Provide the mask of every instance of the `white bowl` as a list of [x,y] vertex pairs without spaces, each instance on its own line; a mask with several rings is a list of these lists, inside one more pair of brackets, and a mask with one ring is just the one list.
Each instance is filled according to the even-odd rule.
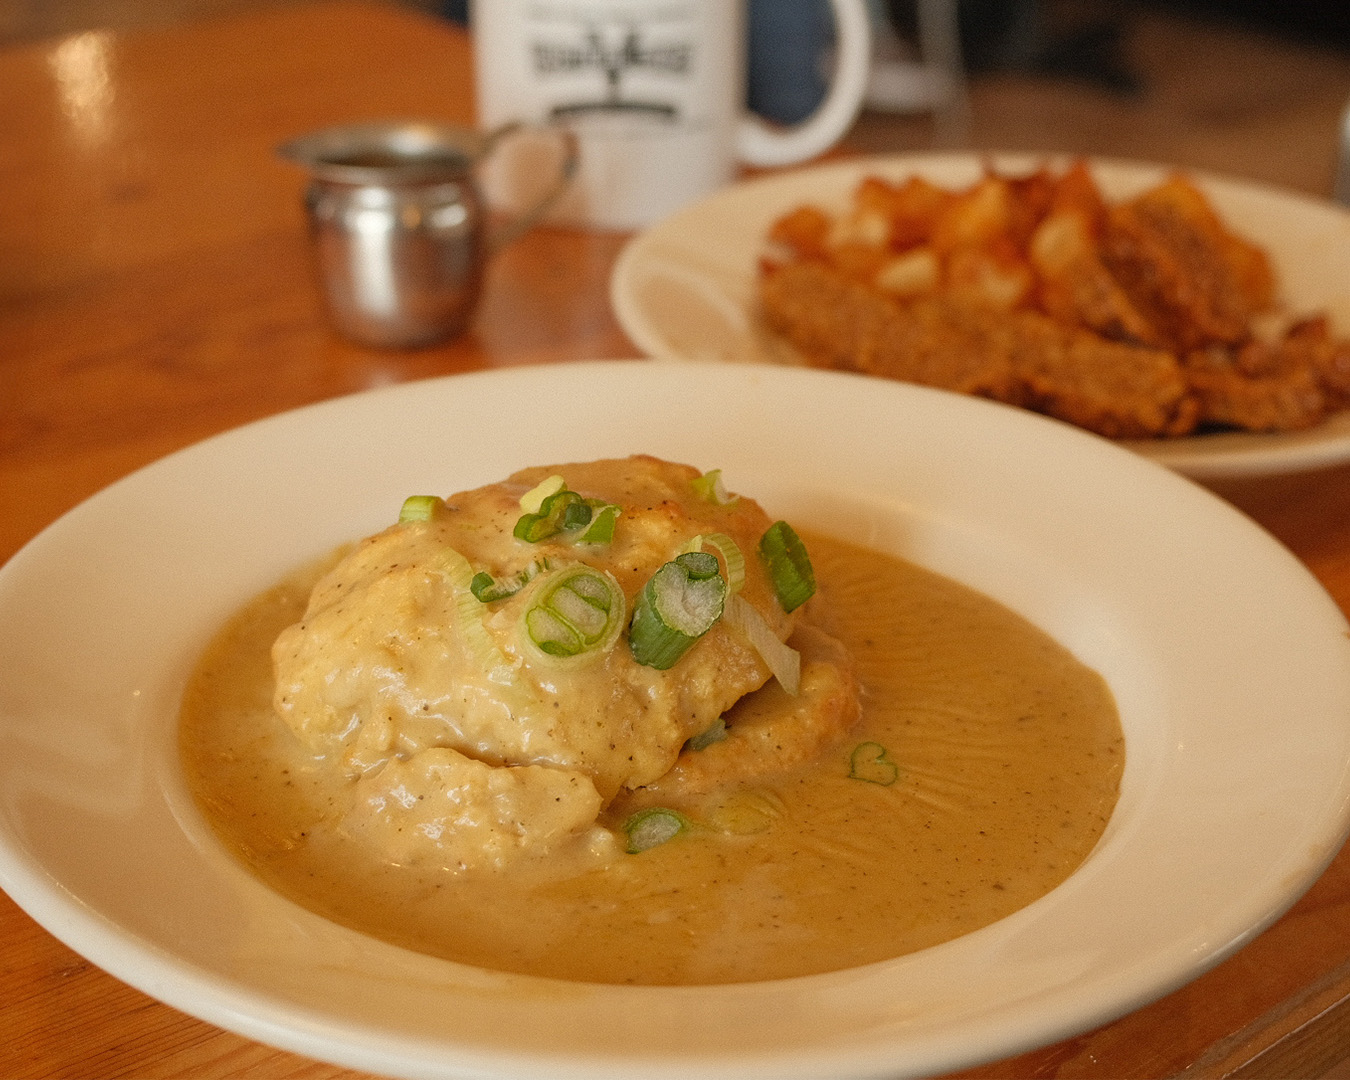
[[[0,572],[0,885],[50,932],[114,975],[182,1010],[261,1041],[350,1067],[408,1077],[842,1077],[927,1075],[1013,1054],[1104,1023],[1200,974],[1261,931],[1305,890],[1341,846],[1350,818],[1350,651],[1343,616],[1304,568],[1258,527],[1189,481],[1100,439],[1015,409],[929,390],[830,373],[737,365],[659,365],[613,362],[503,371],[404,385],[283,414],[207,441],[127,477],[54,523]],[[197,654],[229,613],[299,563],[387,524],[408,492],[469,489],[524,466],[639,452],[723,469],[729,485],[801,525],[869,543],[960,579],[1033,619],[1106,677],[1118,699],[1128,750],[1119,806],[1097,850],[1065,884],[1008,919],[934,949],[862,968],[780,982],[689,988],[591,986],[479,970],[399,949],[333,924],[274,894],[231,858],[205,826],[184,788],[174,743],[178,700]]]

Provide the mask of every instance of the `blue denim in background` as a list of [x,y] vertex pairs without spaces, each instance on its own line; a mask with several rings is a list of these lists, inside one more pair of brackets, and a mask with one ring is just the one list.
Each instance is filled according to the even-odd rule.
[[787,125],[799,123],[812,114],[824,99],[828,85],[824,55],[834,42],[833,20],[828,0],[748,0],[748,105],[751,110],[768,120]]

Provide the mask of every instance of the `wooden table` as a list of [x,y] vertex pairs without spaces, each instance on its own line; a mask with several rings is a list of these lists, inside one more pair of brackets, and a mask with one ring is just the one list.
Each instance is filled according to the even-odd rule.
[[[635,355],[607,308],[606,278],[624,238],[542,228],[501,255],[491,268],[482,309],[470,334],[448,345],[413,353],[374,352],[343,343],[327,330],[311,280],[299,197],[303,178],[273,153],[283,138],[332,123],[405,114],[472,124],[471,58],[465,35],[434,20],[392,9],[341,2],[251,15],[144,34],[86,34],[0,54],[0,562],[66,510],[127,472],[205,436],[276,411],[381,384],[479,368]],[[966,1074],[984,1077],[1164,1077],[1188,1069],[1193,1076],[1319,1076],[1350,1052],[1350,854],[1343,854],[1282,920],[1230,960],[1181,990],[1098,1031]],[[338,1077],[352,1074],[247,1041],[157,1003],[82,960],[0,895],[0,1077]],[[1350,610],[1350,468],[1233,487],[1224,492],[1294,549],[1341,604]]]

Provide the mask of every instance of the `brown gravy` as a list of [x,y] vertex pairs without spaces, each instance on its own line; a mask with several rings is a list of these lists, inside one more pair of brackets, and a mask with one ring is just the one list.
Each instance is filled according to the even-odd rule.
[[1099,676],[1018,615],[968,588],[894,558],[819,536],[807,536],[820,588],[814,619],[853,650],[867,695],[861,727],[842,746],[809,768],[707,805],[709,826],[579,875],[532,879],[516,873],[472,878],[378,863],[333,828],[349,786],[303,749],[271,712],[270,644],[302,612],[314,573],[288,581],[257,598],[227,626],[205,655],[185,695],[180,741],[189,785],[216,832],[264,881],[308,908],[356,929],[416,950],[483,967],[584,981],[647,984],[703,984],[761,980],[824,972],[895,957],[945,941],[996,921],[1047,893],[1078,867],[1101,836],[1116,800],[1125,746],[1111,693]]

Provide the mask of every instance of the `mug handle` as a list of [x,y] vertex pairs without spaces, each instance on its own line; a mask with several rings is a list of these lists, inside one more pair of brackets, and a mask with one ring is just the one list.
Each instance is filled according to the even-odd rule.
[[527,125],[514,121],[502,125],[485,135],[475,161],[480,162],[489,156],[501,141],[527,127],[545,128],[558,137],[562,146],[562,158],[557,179],[534,204],[509,221],[503,223],[491,231],[485,241],[487,255],[491,256],[517,239],[536,225],[548,212],[565,191],[577,172],[580,157],[578,141],[574,133],[564,127],[553,125]]
[[835,144],[852,124],[862,103],[870,71],[871,53],[871,28],[865,0],[830,0],[836,33],[836,71],[825,99],[816,111],[803,122],[788,129],[777,129],[750,114],[741,119],[737,133],[737,155],[744,164],[759,166],[779,166],[797,163],[820,154]]

